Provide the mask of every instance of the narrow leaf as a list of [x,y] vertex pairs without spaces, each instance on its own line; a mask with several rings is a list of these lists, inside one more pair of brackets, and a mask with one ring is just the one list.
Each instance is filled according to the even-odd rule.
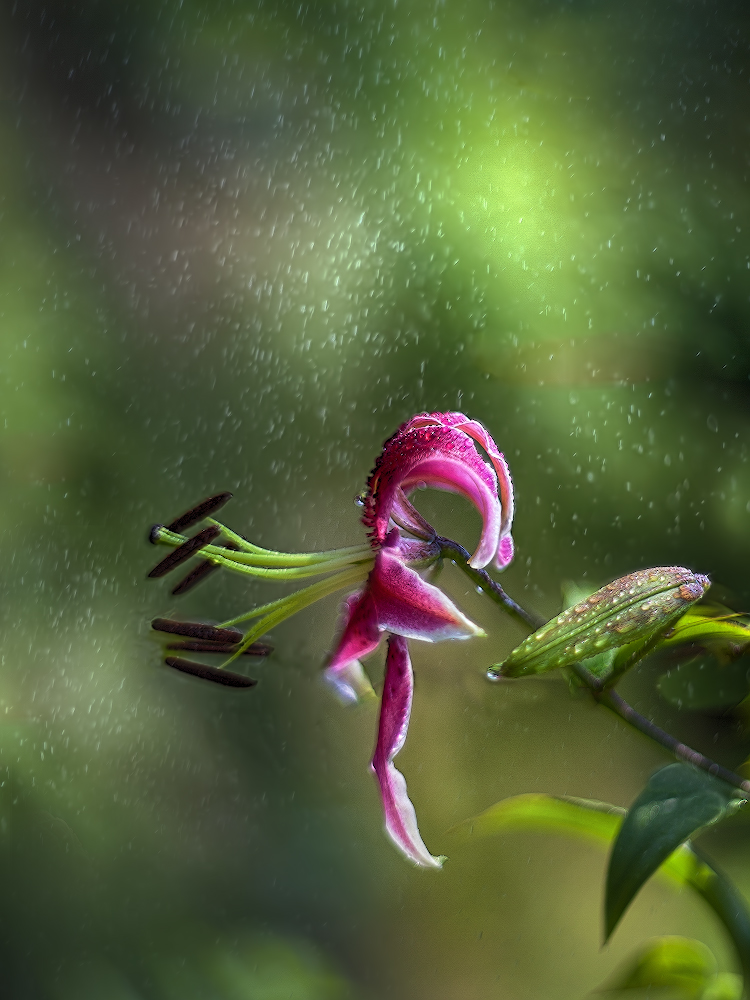
[[563,797],[556,797],[542,793],[526,793],[501,800],[482,813],[466,821],[455,828],[456,835],[462,840],[490,836],[509,830],[542,830],[579,836],[606,845],[611,843],[619,828],[626,811],[621,808],[604,803]]
[[720,780],[682,763],[675,763],[656,772],[631,807],[617,836],[610,859],[606,882],[605,903],[605,939],[609,938],[625,910],[643,884],[677,847],[702,828],[717,822],[736,809],[740,803],[733,788]]
[[745,618],[724,607],[716,605],[708,607],[702,604],[698,607],[691,608],[675,622],[669,632],[660,643],[660,647],[665,648],[692,643],[709,647],[734,647],[738,653],[750,644],[750,625]]

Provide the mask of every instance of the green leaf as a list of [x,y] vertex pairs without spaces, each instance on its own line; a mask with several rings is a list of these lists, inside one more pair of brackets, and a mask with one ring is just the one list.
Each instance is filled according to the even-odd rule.
[[708,578],[681,567],[657,567],[630,574],[611,583],[565,611],[531,635],[502,662],[490,669],[495,674],[510,677],[539,673],[570,665],[616,648],[648,639],[666,627],[704,594],[710,584]]
[[643,884],[677,847],[699,830],[722,819],[745,800],[737,800],[735,789],[710,775],[681,763],[675,763],[656,772],[631,807],[619,832],[612,851],[607,875],[605,898],[605,939],[609,938],[625,910]]
[[[627,810],[608,804],[589,800],[533,793],[514,796],[497,803],[484,812],[462,823],[453,829],[453,835],[465,842],[510,831],[528,832],[539,831],[566,834],[607,847],[615,839]],[[657,869],[655,876],[680,889],[684,886],[690,887],[711,907],[728,932],[735,946],[744,974],[750,983],[750,913],[744,900],[727,878],[686,842],[681,844]],[[738,1000],[741,993],[741,977],[722,975],[708,987],[702,1000]]]
[[626,813],[624,809],[604,803],[566,797],[556,797],[542,793],[526,793],[501,800],[482,813],[455,827],[454,831],[460,840],[467,841],[475,837],[486,837],[509,830],[542,830],[572,834],[607,845],[612,841]]
[[[511,831],[538,831],[572,835],[578,839],[588,840],[606,848],[612,844],[628,811],[607,803],[572,797],[557,797],[542,793],[526,793],[502,800],[478,815],[453,828],[454,835],[463,842]],[[714,873],[686,844],[682,844],[662,865],[658,873],[675,886],[691,885],[701,892]]]
[[741,1000],[743,993],[743,981],[742,976],[732,973],[720,973],[713,978],[699,1000]]
[[736,655],[750,645],[750,625],[745,618],[720,605],[692,607],[675,622],[668,634],[660,641],[659,648],[667,648],[679,645],[693,643],[711,648],[713,652],[730,651]]
[[669,669],[660,679],[657,686],[661,696],[679,709],[692,710],[725,709],[738,705],[750,693],[750,660],[744,657],[732,662],[722,663],[710,654],[703,653],[695,656]]
[[716,978],[717,964],[713,953],[700,941],[678,936],[667,936],[652,939],[644,945],[636,957],[630,960],[596,991],[605,993],[636,990],[651,990],[668,991],[668,995],[683,1000],[698,1000],[702,998],[707,987],[713,984]]

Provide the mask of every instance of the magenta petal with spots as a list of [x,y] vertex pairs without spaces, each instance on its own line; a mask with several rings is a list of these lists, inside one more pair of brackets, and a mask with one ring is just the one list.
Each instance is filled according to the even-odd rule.
[[480,422],[467,419],[461,414],[450,414],[455,418],[462,417],[463,419],[453,425],[467,434],[482,446],[489,456],[496,474],[500,495],[502,512],[500,534],[495,560],[496,568],[503,569],[512,561],[514,550],[511,529],[514,511],[514,500],[513,487],[509,469],[503,454],[499,452],[493,439]]
[[377,612],[370,590],[366,588],[359,593],[351,596],[347,599],[345,609],[345,624],[337,647],[324,673],[326,680],[332,685],[343,701],[356,702],[360,696],[373,693],[371,685],[364,672],[360,659],[375,650],[380,641],[381,632],[378,626]]
[[[459,493],[471,501],[483,517],[483,529],[479,544],[470,564],[479,569],[493,560],[501,569],[512,560],[513,549],[510,531],[513,512],[513,492],[507,464],[491,437],[481,424],[459,413],[420,414],[403,425],[386,444],[369,479],[363,521],[369,529],[375,548],[384,542],[392,520],[424,537],[426,523],[410,504],[404,504],[405,495],[417,487],[424,485]],[[477,450],[474,441],[484,448],[492,464],[488,465]]]
[[410,717],[413,686],[413,678],[406,640],[400,635],[389,636],[387,661],[376,748],[371,765],[379,783],[384,808],[386,831],[396,844],[417,866],[441,868],[441,860],[430,855],[419,833],[415,811],[407,793],[406,781],[392,761],[404,745]]
[[367,589],[375,605],[379,628],[404,637],[433,642],[449,639],[463,639],[485,635],[483,631],[460,612],[440,589],[426,582],[401,560],[399,529],[392,529],[385,544],[376,556],[375,565],[368,580]]

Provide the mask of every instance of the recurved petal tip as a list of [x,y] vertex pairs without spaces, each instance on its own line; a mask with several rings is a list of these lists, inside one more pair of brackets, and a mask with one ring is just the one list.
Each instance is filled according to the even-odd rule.
[[383,768],[377,768],[373,765],[379,783],[385,811],[385,828],[388,835],[405,856],[417,866],[428,868],[441,868],[445,857],[431,855],[423,841],[419,832],[415,809],[408,795],[405,777],[390,763]]
[[442,858],[432,856],[426,847],[419,832],[415,810],[408,796],[405,778],[393,765],[393,760],[404,744],[409,724],[413,686],[413,676],[406,640],[396,634],[388,639],[388,652],[376,747],[371,766],[378,780],[384,809],[386,831],[403,854],[416,865],[423,867],[438,868],[442,866]]
[[508,534],[501,537],[495,561],[496,568],[500,570],[505,569],[512,561],[514,557],[514,543],[511,535]]

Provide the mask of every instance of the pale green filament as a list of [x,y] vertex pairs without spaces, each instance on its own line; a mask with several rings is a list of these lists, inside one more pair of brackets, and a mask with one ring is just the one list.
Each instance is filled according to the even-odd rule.
[[[374,563],[374,554],[371,546],[367,544],[323,552],[303,553],[284,553],[256,546],[213,518],[206,518],[208,522],[219,528],[228,541],[237,546],[239,551],[218,545],[209,544],[200,549],[199,555],[211,562],[242,574],[274,580],[280,582],[329,573],[333,575],[292,594],[261,606],[223,623],[220,627],[231,627],[253,618],[259,619],[244,637],[237,650],[222,666],[226,666],[239,656],[255,641],[269,630],[306,607],[338,590],[358,584],[366,579]],[[155,533],[156,542],[177,547],[188,541],[187,537],[160,526]]]
[[212,518],[206,518],[207,522],[220,528],[223,534],[243,552],[261,556],[276,558],[285,562],[272,563],[260,562],[256,565],[303,565],[336,557],[356,556],[360,553],[370,551],[372,547],[367,543],[328,551],[307,553],[286,553],[261,547],[250,542],[220,522]]
[[[304,578],[334,571],[353,565],[366,565],[370,568],[374,557],[370,545],[363,545],[316,553],[283,553],[252,546],[255,551],[236,551],[220,546],[208,544],[200,550],[201,555],[214,563],[243,574],[279,581]],[[159,542],[176,547],[184,543],[188,539],[161,526],[156,537]],[[246,546],[251,545],[218,522],[212,522],[222,530],[233,543],[241,542]]]
[[238,617],[222,623],[219,627],[225,628],[262,615],[259,620],[245,635],[236,652],[221,665],[227,666],[255,641],[269,630],[306,607],[336,591],[363,581],[369,573],[370,565],[357,565],[281,599],[259,607]]

